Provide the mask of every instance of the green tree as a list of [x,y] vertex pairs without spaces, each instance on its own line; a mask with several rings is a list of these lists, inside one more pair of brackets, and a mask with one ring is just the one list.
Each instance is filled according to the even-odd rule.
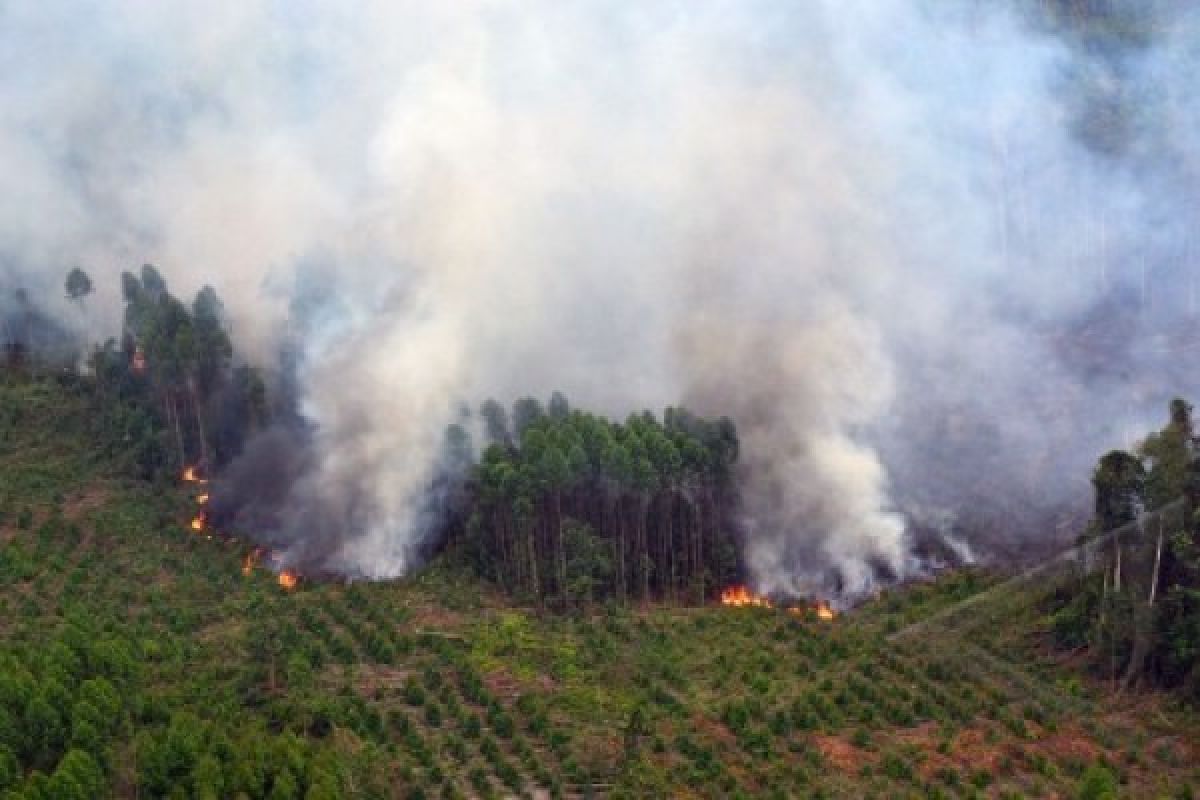
[[1118,785],[1116,779],[1108,769],[1100,765],[1096,764],[1087,768],[1081,778],[1076,794],[1077,800],[1117,800]]
[[24,715],[24,725],[28,760],[36,766],[45,767],[54,764],[65,743],[66,735],[66,727],[62,716],[57,707],[48,700],[44,691],[39,690],[31,699]]
[[1145,469],[1137,458],[1125,451],[1113,450],[1103,456],[1093,474],[1092,481],[1095,492],[1095,505],[1096,517],[1101,529],[1105,531],[1117,528],[1134,520],[1141,505],[1145,479]]
[[507,412],[505,407],[490,397],[481,406],[480,413],[485,423],[486,434],[489,442],[509,447],[512,443]]
[[224,775],[220,761],[213,754],[204,754],[196,763],[191,776],[194,794],[197,800],[218,800],[223,797]]
[[536,399],[531,397],[523,397],[518,399],[514,405],[512,417],[513,431],[516,437],[523,442],[526,431],[535,422],[543,417],[545,413],[540,402]]
[[559,391],[554,391],[551,396],[547,408],[547,414],[552,419],[560,422],[566,420],[569,415],[570,409],[567,399],[563,393]]
[[272,782],[271,790],[268,796],[268,800],[294,800],[300,796],[300,789],[296,778],[290,769],[285,768],[276,774]]
[[1138,450],[1147,468],[1144,480],[1144,494],[1147,507],[1153,509],[1171,502],[1189,490],[1194,467],[1195,451],[1191,415],[1191,406],[1178,397],[1170,403],[1170,420],[1164,429],[1147,437]]

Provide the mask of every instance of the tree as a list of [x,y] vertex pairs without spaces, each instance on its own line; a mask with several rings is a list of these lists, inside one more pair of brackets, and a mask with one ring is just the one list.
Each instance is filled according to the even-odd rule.
[[211,754],[205,754],[197,762],[191,776],[194,789],[194,796],[200,800],[217,800],[222,797],[224,779],[223,772],[220,762]]
[[731,476],[737,453],[736,432],[728,419],[707,421],[683,409],[668,409],[665,428],[651,412],[632,413],[622,425],[569,407],[560,395],[551,400],[548,414],[534,398],[521,398],[512,411],[519,439],[502,444],[506,426],[499,406],[490,400],[481,411],[493,439],[463,485],[463,509],[448,515],[464,521],[450,536],[449,549],[482,574],[517,592],[532,592],[537,599],[556,593],[562,601],[587,602],[608,594],[626,601],[631,584],[639,596],[673,597],[684,588],[701,600],[711,583],[727,576],[733,546],[723,514],[737,507],[726,498],[735,491]]
[[1193,467],[1195,452],[1191,414],[1191,406],[1179,398],[1174,398],[1169,406],[1170,420],[1162,430],[1147,437],[1139,448],[1139,453],[1148,468],[1144,479],[1144,492],[1146,505],[1153,509],[1165,504],[1194,488],[1190,485],[1194,474]]
[[268,800],[294,800],[299,797],[299,787],[296,779],[291,770],[285,768],[274,776],[270,793],[268,795]]
[[72,788],[77,785],[82,791],[82,797],[89,798],[94,798],[102,796],[105,786],[105,780],[103,772],[96,760],[86,752],[76,749],[72,749],[66,753],[58,765],[52,778],[52,783],[61,777],[68,778]]
[[1145,476],[1145,470],[1140,460],[1125,451],[1113,450],[1102,457],[1093,474],[1092,481],[1095,492],[1095,508],[1097,520],[1102,531],[1112,530],[1133,521],[1141,508]]
[[595,535],[589,526],[574,520],[568,520],[564,527],[566,558],[566,577],[568,592],[573,599],[589,604],[596,599],[597,592],[606,590],[613,585],[613,562],[610,543]]
[[1102,765],[1095,764],[1087,768],[1081,778],[1076,797],[1080,800],[1115,800],[1118,796],[1118,787],[1116,779],[1111,772]]
[[83,299],[92,293],[93,289],[93,285],[89,276],[80,267],[75,267],[66,275],[65,286],[66,294],[69,299],[78,303],[82,303]]
[[494,399],[490,398],[481,405],[480,412],[484,420],[486,433],[489,442],[506,446],[512,445],[507,410]]
[[66,736],[66,727],[61,713],[46,697],[42,688],[30,701],[24,715],[24,722],[29,760],[37,766],[46,767],[54,763],[65,742]]
[[514,405],[512,419],[515,436],[522,440],[527,429],[537,420],[544,416],[544,412],[540,402],[536,399],[531,397],[521,397]]
[[560,422],[568,418],[570,410],[569,404],[564,394],[559,391],[554,391],[550,398],[547,409],[547,414],[554,420]]

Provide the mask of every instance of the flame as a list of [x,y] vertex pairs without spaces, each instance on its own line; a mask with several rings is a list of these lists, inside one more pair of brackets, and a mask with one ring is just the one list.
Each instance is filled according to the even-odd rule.
[[300,579],[298,574],[290,570],[284,570],[278,574],[278,584],[284,589],[289,591],[295,588],[298,584]]
[[195,497],[196,503],[200,505],[204,505],[208,503],[210,496],[208,493],[203,493]]
[[242,574],[248,577],[260,561],[263,554],[263,548],[259,547],[253,550],[245,556],[242,566]]
[[[736,585],[725,589],[721,592],[720,599],[722,605],[732,607],[747,607],[772,608],[776,607],[770,598],[755,594],[743,585]],[[812,602],[785,606],[783,610],[800,618],[812,613],[819,619],[825,621],[830,621],[836,618],[837,613],[825,600],[817,600]]]
[[181,477],[184,482],[191,483],[195,483],[203,485],[208,483],[207,479],[201,477],[197,467],[193,465],[185,466]]
[[206,529],[207,517],[204,512],[199,512],[191,521],[190,526],[193,531],[197,533],[201,533]]
[[734,607],[752,607],[773,608],[772,603],[768,598],[752,593],[746,586],[738,585],[723,590],[720,597],[722,605]]

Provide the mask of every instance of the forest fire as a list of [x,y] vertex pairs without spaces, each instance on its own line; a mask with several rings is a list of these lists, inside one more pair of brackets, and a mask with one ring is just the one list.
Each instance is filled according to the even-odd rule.
[[[743,585],[736,585],[723,590],[720,597],[721,605],[729,607],[752,607],[772,609],[776,607],[769,597],[755,594]],[[783,607],[787,612],[797,616],[804,616],[811,612],[819,619],[825,621],[832,621],[837,615],[835,610],[825,600],[817,600],[810,604],[791,605]]]
[[755,594],[742,584],[724,589],[721,594],[721,601],[722,605],[733,607],[753,607],[772,608],[774,604],[766,597]]
[[201,476],[197,467],[193,465],[190,465],[185,467],[181,476],[183,481],[187,483],[195,483],[203,485],[209,482]]
[[288,591],[295,589],[299,582],[300,578],[298,574],[290,570],[282,570],[278,576],[278,582],[279,586]]
[[203,493],[196,496],[195,500],[198,505],[206,505],[210,499],[210,495],[207,493]]
[[247,577],[250,576],[255,568],[260,562],[264,552],[264,548],[256,547],[244,557],[242,568],[242,574]]
[[193,531],[197,533],[202,533],[206,530],[207,524],[207,515],[203,512],[199,512],[191,521],[190,526]]

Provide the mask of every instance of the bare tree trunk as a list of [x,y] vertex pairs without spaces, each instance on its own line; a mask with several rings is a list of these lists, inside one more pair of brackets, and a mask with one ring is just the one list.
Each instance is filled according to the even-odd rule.
[[647,538],[647,528],[646,519],[649,512],[649,500],[643,493],[639,495],[637,520],[640,557],[641,593],[643,602],[649,598],[650,578],[650,568],[652,561],[649,555],[649,550]]
[[556,488],[553,492],[553,504],[554,522],[556,537],[556,556],[558,573],[559,591],[565,603],[568,599],[566,572],[566,560],[562,516],[561,491]]
[[168,388],[166,392],[168,419],[174,433],[177,447],[178,460],[179,466],[186,466],[187,463],[177,409],[173,393]]
[[626,578],[626,560],[625,551],[626,547],[623,520],[620,512],[619,499],[612,504],[616,513],[612,515],[616,528],[617,558],[617,590],[619,601],[623,604],[627,601]]
[[209,456],[206,433],[201,412],[197,388],[193,377],[189,375],[187,379],[187,384],[192,403],[197,429],[201,453],[201,463],[206,469],[211,471],[212,467]]
[[1143,673],[1146,658],[1150,651],[1153,628],[1153,609],[1159,573],[1163,533],[1163,523],[1160,516],[1154,567],[1152,573],[1148,602],[1143,606],[1137,597],[1133,596],[1133,645],[1129,661],[1121,682],[1120,691],[1123,692],[1133,684]]
[[1148,605],[1153,608],[1156,596],[1156,591],[1159,579],[1163,539],[1163,522],[1160,516],[1159,521],[1159,530],[1157,539],[1154,565],[1152,574]]

